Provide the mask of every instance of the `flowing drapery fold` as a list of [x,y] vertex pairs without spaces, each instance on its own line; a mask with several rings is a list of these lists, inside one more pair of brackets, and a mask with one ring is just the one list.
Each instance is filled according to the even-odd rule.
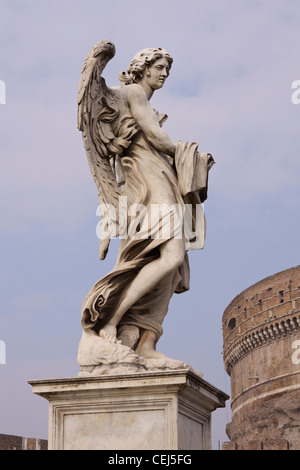
[[[137,132],[133,137],[130,145],[118,159],[118,174],[122,175],[120,182],[121,196],[126,198],[126,235],[121,238],[117,261],[114,268],[94,285],[84,300],[82,310],[82,327],[86,330],[92,329],[97,332],[112,318],[122,294],[143,267],[159,257],[161,245],[171,238],[184,237],[186,245],[186,254],[182,266],[174,272],[163,279],[149,292],[137,301],[123,316],[120,325],[134,325],[141,329],[154,331],[158,337],[162,334],[162,323],[167,312],[170,300],[174,293],[180,293],[189,289],[189,264],[187,250],[203,248],[205,236],[205,218],[201,204],[207,197],[207,189],[208,173],[213,163],[212,157],[208,154],[199,153],[197,144],[177,142],[173,161],[153,147],[141,132]],[[186,233],[185,228],[192,220],[190,230]],[[189,206],[190,213],[184,209]],[[196,211],[201,205],[201,211]]]

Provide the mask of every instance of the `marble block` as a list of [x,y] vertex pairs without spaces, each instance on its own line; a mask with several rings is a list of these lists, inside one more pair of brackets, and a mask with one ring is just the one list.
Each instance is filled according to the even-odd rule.
[[95,377],[82,377],[53,379],[30,381],[32,392],[49,400],[49,436],[48,446],[49,450],[188,450],[211,449],[211,414],[216,408],[224,407],[228,396],[204,380],[200,375],[189,369],[182,370],[142,372],[118,375],[110,375]]

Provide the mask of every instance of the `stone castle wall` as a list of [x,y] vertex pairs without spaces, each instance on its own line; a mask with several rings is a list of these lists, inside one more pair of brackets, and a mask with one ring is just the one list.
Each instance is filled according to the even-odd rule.
[[300,448],[300,282],[300,265],[268,277],[250,287],[241,293],[229,304],[223,315],[223,334],[224,342],[223,349],[225,369],[231,378],[231,392],[232,422],[227,427],[227,433],[233,441],[241,446],[246,445],[246,441],[264,441],[264,447],[276,440],[285,439],[289,444],[289,448]]

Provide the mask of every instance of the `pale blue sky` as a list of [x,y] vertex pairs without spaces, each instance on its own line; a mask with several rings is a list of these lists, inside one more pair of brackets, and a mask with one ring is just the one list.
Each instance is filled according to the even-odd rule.
[[[6,343],[6,365],[0,365],[0,433],[47,438],[47,402],[33,394],[26,380],[77,375],[76,353],[80,334],[80,316],[81,304],[90,287],[114,265],[118,242],[113,243],[107,261],[99,262],[96,229],[97,193],[86,159],[81,137],[76,127],[76,95],[83,61],[92,46],[103,38],[115,42],[117,53],[104,72],[107,83],[112,86],[118,84],[118,73],[126,68],[135,53],[145,47],[164,47],[174,57],[174,64],[165,86],[153,97],[153,106],[170,116],[165,128],[175,140],[198,141],[200,151],[212,153],[217,162],[210,175],[208,200],[205,206],[208,227],[205,250],[190,253],[191,273],[191,290],[186,294],[174,296],[165,323],[165,333],[158,346],[165,354],[185,361],[204,373],[204,379],[230,394],[230,380],[224,371],[222,357],[222,312],[237,293],[266,276],[299,264],[299,202],[300,106],[292,103],[292,81],[300,79],[298,54],[300,6],[297,0],[208,0],[154,0],[150,2],[131,0],[0,0],[0,79],[6,83],[6,105],[0,105],[1,306],[0,315],[0,340]],[[215,413],[213,420],[213,444],[226,440],[225,425],[230,419],[230,407]]]

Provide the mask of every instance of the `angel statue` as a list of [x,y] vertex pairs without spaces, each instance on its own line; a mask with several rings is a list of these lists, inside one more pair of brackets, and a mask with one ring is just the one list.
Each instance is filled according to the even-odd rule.
[[208,173],[214,162],[213,157],[206,153],[198,153],[198,143],[174,142],[162,128],[166,115],[160,114],[151,107],[150,100],[155,90],[162,88],[170,72],[173,60],[163,48],[151,48],[142,50],[134,56],[127,71],[119,74],[120,86],[108,87],[102,75],[105,66],[115,54],[115,45],[106,39],[93,47],[84,62],[78,93],[78,127],[81,132],[90,168],[98,190],[100,213],[100,260],[106,257],[111,237],[120,237],[120,244],[117,260],[114,268],[93,286],[83,302],[81,319],[82,333],[77,356],[81,375],[110,373],[123,367],[142,369],[178,368],[185,365],[180,361],[169,358],[156,350],[156,345],[163,332],[162,326],[172,295],[189,290],[189,273],[188,250],[203,248],[205,235],[205,218],[202,205],[207,196]]

